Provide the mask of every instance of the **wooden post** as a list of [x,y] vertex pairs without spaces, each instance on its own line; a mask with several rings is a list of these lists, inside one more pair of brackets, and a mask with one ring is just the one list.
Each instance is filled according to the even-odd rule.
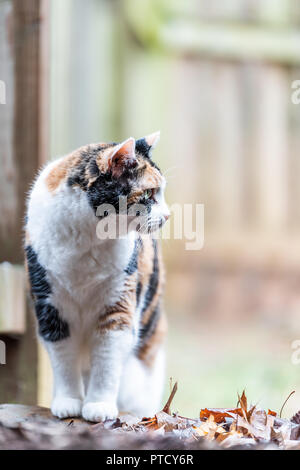
[[[0,262],[23,264],[23,221],[25,209],[26,194],[40,163],[44,160],[47,130],[45,125],[47,110],[41,103],[41,97],[45,92],[45,61],[43,71],[41,71],[41,54],[44,58],[46,40],[41,41],[41,31],[43,31],[43,18],[41,21],[41,11],[45,19],[45,9],[41,10],[41,5],[46,6],[41,0],[11,0],[0,4],[0,34],[4,41],[2,66],[7,80],[6,86],[7,90],[6,105],[0,107],[0,123],[4,123],[0,131],[1,166],[0,181],[0,203],[4,208],[4,213],[1,209],[0,230]],[[0,365],[0,402],[21,402],[27,404],[35,404],[37,397],[37,348],[34,321],[27,307],[27,325],[25,335],[0,335],[6,346],[6,365]]]

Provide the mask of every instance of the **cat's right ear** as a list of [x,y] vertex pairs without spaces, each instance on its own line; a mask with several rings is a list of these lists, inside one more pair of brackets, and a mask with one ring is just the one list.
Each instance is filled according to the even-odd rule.
[[151,158],[152,149],[154,149],[160,139],[160,131],[151,134],[140,139],[136,140],[136,150],[144,156],[144,157]]
[[114,147],[112,149],[107,156],[108,167],[111,171],[113,177],[118,178],[123,174],[125,170],[129,170],[135,168],[138,164],[135,154],[135,139],[131,137],[130,138]]

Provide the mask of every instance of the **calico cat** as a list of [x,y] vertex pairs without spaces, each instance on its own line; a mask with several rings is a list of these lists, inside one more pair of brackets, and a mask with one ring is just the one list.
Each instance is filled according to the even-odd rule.
[[[29,196],[26,223],[25,249],[28,277],[35,308],[39,337],[49,354],[54,376],[54,388],[51,412],[59,418],[82,416],[86,420],[96,422],[117,417],[119,411],[131,412],[138,416],[150,416],[159,409],[164,373],[164,352],[163,345],[167,322],[162,312],[162,297],[164,274],[159,243],[155,233],[169,217],[169,211],[164,199],[165,179],[151,157],[151,152],[159,140],[159,132],[138,140],[130,138],[121,143],[103,143],[87,145],[47,165],[36,179]],[[127,226],[127,234],[113,238],[97,237],[97,225],[110,217],[120,218],[119,204],[120,196],[127,201],[127,210],[136,206],[143,208],[146,222]],[[114,215],[105,210],[99,216],[98,207],[110,207],[116,210]],[[140,217],[138,210],[130,220]]]

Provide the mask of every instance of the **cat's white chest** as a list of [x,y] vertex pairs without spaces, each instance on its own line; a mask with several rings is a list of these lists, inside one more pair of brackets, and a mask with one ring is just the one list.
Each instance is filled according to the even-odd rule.
[[[126,275],[125,271],[134,250],[135,237],[133,233],[125,239],[104,241],[81,252],[77,250],[73,254],[70,250],[61,257],[60,262],[56,266],[56,270],[50,274],[53,287],[54,301],[60,309],[64,317],[72,322],[72,318],[69,318],[71,310],[73,317],[84,318],[98,316],[104,312],[106,307],[113,305],[119,300],[121,296]],[[70,298],[66,305],[66,297]],[[73,309],[70,309],[70,301],[72,304]]]

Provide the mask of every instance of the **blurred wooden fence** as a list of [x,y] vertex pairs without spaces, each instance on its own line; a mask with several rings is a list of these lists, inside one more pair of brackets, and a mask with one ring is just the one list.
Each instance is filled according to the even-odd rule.
[[[162,126],[169,166],[179,166],[171,196],[177,201],[198,201],[205,203],[206,243],[224,247],[225,240],[234,245],[241,244],[240,254],[251,244],[267,256],[270,250],[285,247],[282,252],[283,258],[290,249],[290,258],[297,257],[300,222],[299,189],[300,107],[291,103],[292,83],[300,74],[300,22],[299,3],[286,0],[275,2],[246,0],[238,2],[199,1],[189,2],[191,11],[186,15],[184,2],[176,2],[177,12],[171,11],[172,7],[165,1],[154,30],[148,31],[146,10],[138,7],[138,2],[131,2],[129,17],[142,43],[154,51],[162,51],[169,65],[162,68],[141,51],[139,67],[148,66],[147,73],[132,74],[131,95],[128,100],[133,103],[137,90],[147,89],[149,77],[160,76],[160,90],[153,91],[149,101],[157,94],[155,105],[158,110],[164,109]],[[140,120],[138,107],[130,108],[129,128]],[[130,65],[134,71],[137,60],[135,56]],[[146,93],[143,109],[147,109],[148,102]],[[176,191],[180,180],[180,194]]]
[[102,139],[120,139],[131,135],[138,136],[159,128],[163,137],[155,156],[164,168],[172,167],[168,194],[170,202],[200,202],[205,204],[206,244],[208,254],[210,243],[213,250],[224,245],[224,240],[245,252],[245,246],[253,245],[264,254],[274,250],[293,261],[297,249],[300,224],[299,186],[300,166],[298,157],[299,145],[300,106],[291,103],[292,82],[300,76],[300,17],[299,4],[293,0],[280,0],[276,2],[248,0],[223,2],[198,0],[189,2],[157,0],[130,0],[123,2],[67,0],[62,8],[61,2],[54,0],[52,4],[52,110],[51,155],[58,155],[86,142]]
[[[2,170],[0,174],[0,261],[22,262],[21,229],[25,193],[37,167],[47,159],[63,154],[85,143],[102,140],[121,140],[131,135],[138,137],[160,128],[163,137],[154,155],[169,177],[168,198],[170,202],[205,204],[205,245],[201,253],[186,253],[183,243],[172,240],[164,246],[172,273],[200,272],[201,266],[232,265],[233,260],[242,267],[245,262],[257,269],[273,263],[299,271],[300,255],[300,159],[300,107],[291,102],[292,81],[300,78],[300,5],[298,0],[234,0],[223,2],[216,0],[85,0],[0,0],[0,78],[7,84],[7,105],[0,105],[0,146]],[[46,390],[48,368],[21,367],[20,353],[29,350],[28,341],[33,341],[31,326],[21,339],[5,338],[12,345],[10,367],[0,368],[0,401],[10,397],[31,403],[35,401],[38,374]],[[36,344],[32,343],[30,360],[36,362]],[[33,392],[24,393],[25,382],[33,384]],[[48,401],[42,392],[42,402]],[[200,278],[195,276],[197,286]]]

